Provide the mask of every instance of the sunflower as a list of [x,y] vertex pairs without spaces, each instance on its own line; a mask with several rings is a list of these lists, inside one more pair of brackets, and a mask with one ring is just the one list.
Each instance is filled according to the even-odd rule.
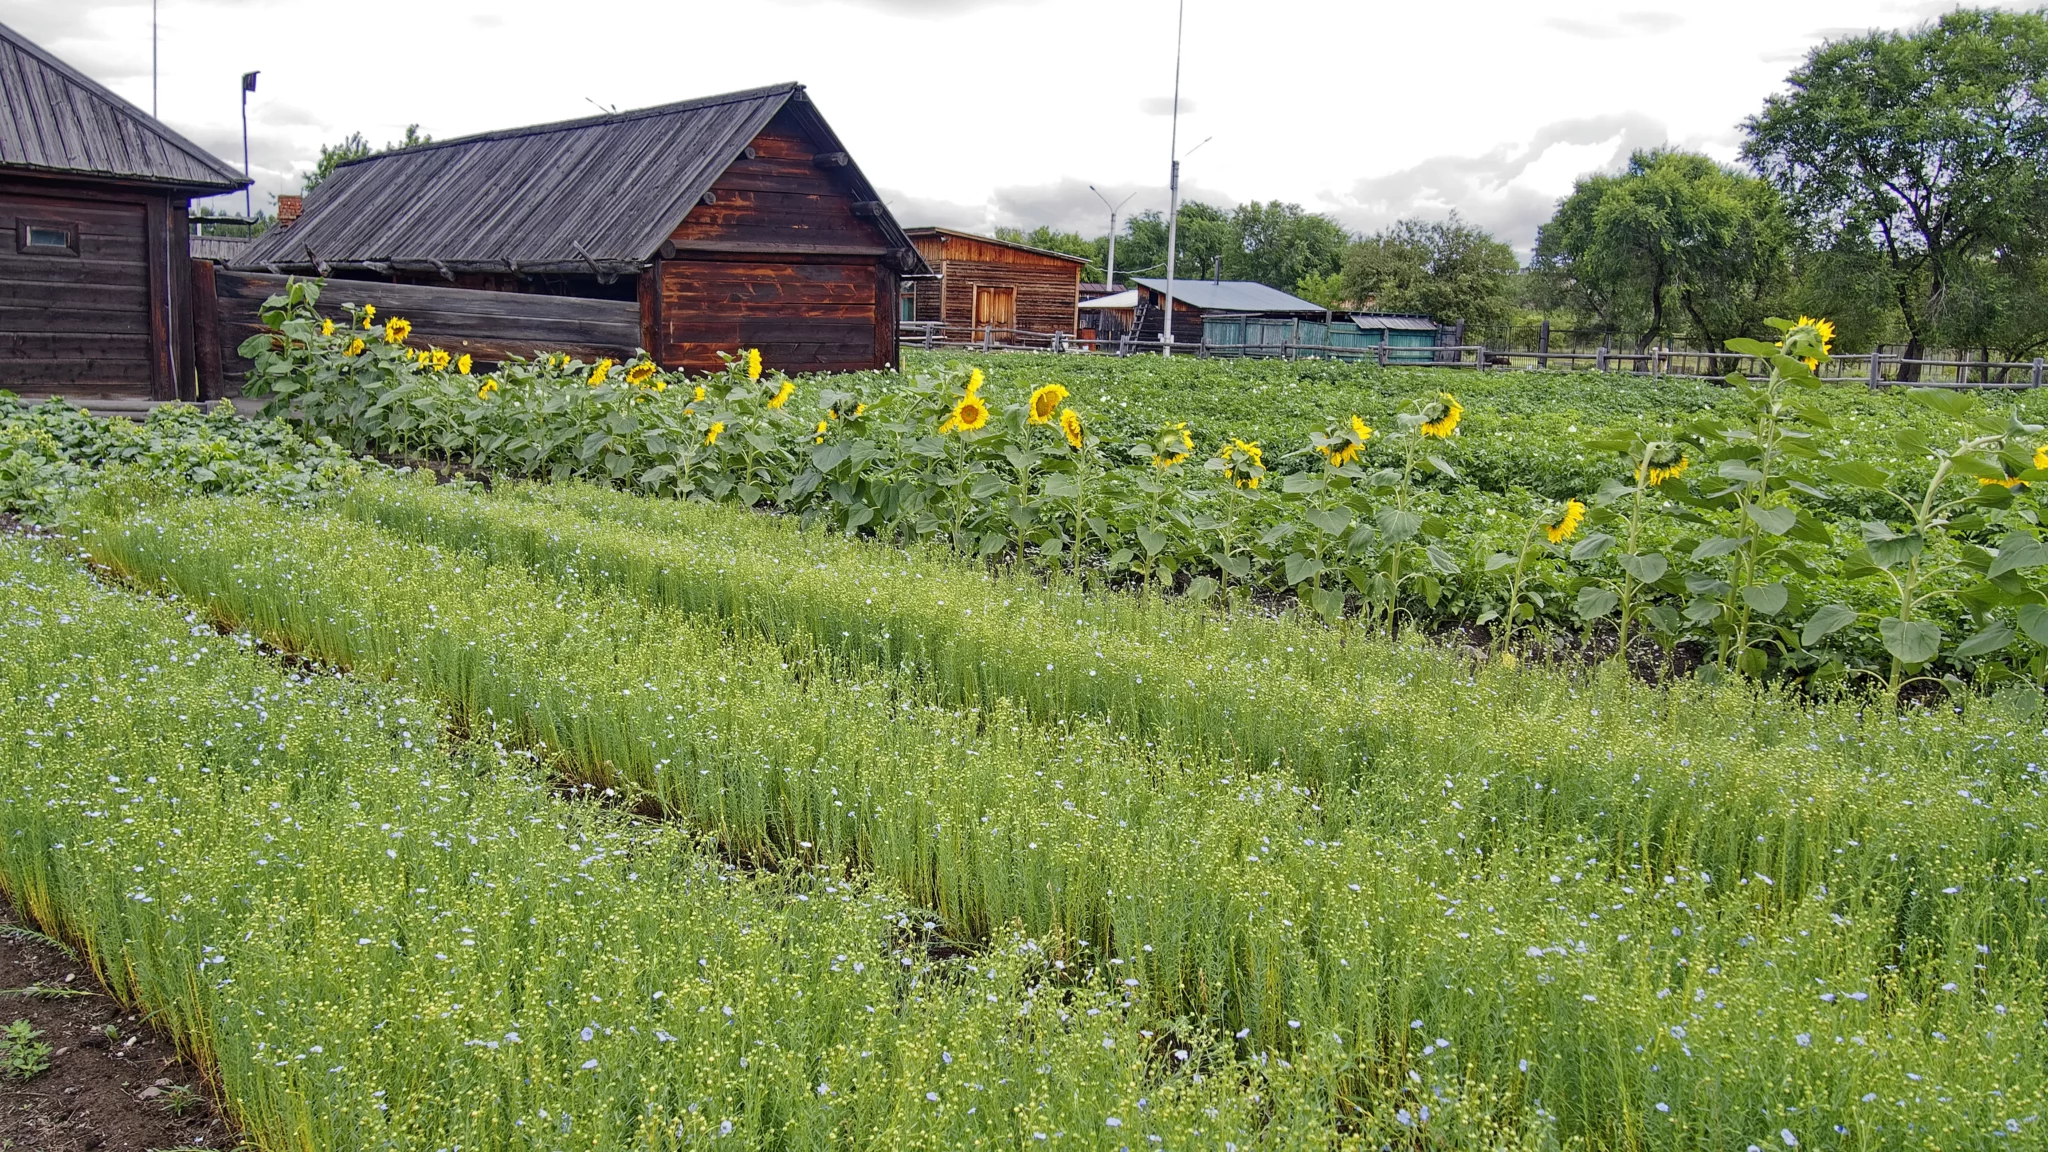
[[609,358],[602,358],[593,367],[588,382],[591,387],[600,386],[606,379],[616,362]]
[[866,407],[865,403],[857,403],[852,415],[857,418],[864,414]]
[[747,373],[750,382],[756,382],[760,379],[762,372],[762,361],[759,349],[749,349],[746,355]]
[[426,357],[432,369],[437,372],[446,370],[452,360],[451,354],[442,349],[433,349]]
[[705,399],[706,391],[703,386],[699,385],[694,387],[693,402],[701,402]]
[[1785,334],[1777,346],[1786,354],[1801,359],[1810,370],[1817,368],[1821,358],[1830,354],[1835,328],[1831,321],[1801,315],[1798,320]]
[[1084,447],[1084,432],[1081,418],[1070,408],[1060,410],[1060,427],[1069,445],[1077,451]]
[[477,395],[479,399],[486,399],[498,392],[499,388],[496,379],[488,376],[478,390]]
[[656,373],[658,367],[651,361],[643,361],[630,367],[625,376],[627,384],[637,386],[642,384]]
[[374,305],[365,305],[361,313],[364,329],[369,329],[372,325],[376,312]]
[[359,338],[353,338],[343,354],[349,357],[353,357],[361,355],[365,349],[365,345],[363,340]]
[[1979,478],[1979,484],[1983,486],[2000,486],[2010,489],[2025,485],[2025,481],[2017,477],[2007,476],[2003,478]]
[[1061,405],[1069,394],[1064,386],[1057,384],[1047,384],[1036,389],[1030,396],[1028,421],[1033,424],[1048,424],[1053,422]]
[[402,318],[394,318],[386,322],[385,326],[384,339],[386,343],[395,345],[403,343],[409,336],[411,329],[410,323]]
[[1586,507],[1580,500],[1572,499],[1567,502],[1555,518],[1546,520],[1542,526],[1548,540],[1555,545],[1573,536],[1581,525],[1586,513]]
[[987,423],[989,413],[986,402],[970,391],[956,403],[949,418],[941,428],[941,433],[952,430],[973,431],[980,429]]
[[1422,407],[1420,414],[1423,418],[1419,430],[1423,436],[1447,440],[1455,431],[1462,417],[1462,407],[1451,393],[1441,393],[1438,399],[1430,401]]
[[1647,457],[1647,479],[1645,479],[1643,466],[1639,465],[1636,472],[1637,481],[1653,487],[1669,479],[1683,475],[1689,467],[1689,460],[1680,444],[1662,442],[1652,446]]
[[971,369],[970,377],[965,390],[966,396],[976,397],[985,382],[984,374],[980,368]]
[[2034,468],[2038,470],[2048,470],[2048,444],[2037,448],[2032,459]]
[[822,444],[825,439],[825,435],[828,429],[828,420],[820,420],[816,426],[814,438],[814,444]]
[[795,388],[794,382],[784,378],[775,396],[768,401],[768,407],[776,409],[780,409],[793,395]]
[[719,435],[725,430],[725,424],[721,422],[713,422],[708,429],[705,440],[705,445],[716,445]]
[[1247,442],[1234,438],[1219,451],[1219,458],[1225,462],[1227,471],[1236,487],[1258,490],[1263,469],[1263,459],[1261,449],[1257,442]]
[[472,355],[465,353],[456,359],[455,364],[458,372],[463,375],[470,375],[473,364]]
[[1154,440],[1155,454],[1152,458],[1153,465],[1162,470],[1169,469],[1183,462],[1193,450],[1192,438],[1188,431],[1186,422],[1179,422],[1163,429],[1161,435]]
[[335,325],[332,319],[322,319],[321,334],[324,337],[332,336],[335,329]]

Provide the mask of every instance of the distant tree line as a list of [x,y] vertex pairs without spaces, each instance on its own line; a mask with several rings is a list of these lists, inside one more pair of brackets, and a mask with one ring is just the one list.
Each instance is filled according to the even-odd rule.
[[[1506,244],[1453,214],[1444,221],[1405,220],[1369,235],[1352,235],[1329,217],[1278,200],[1223,209],[1195,201],[1180,207],[1176,277],[1255,280],[1330,307],[1422,312],[1492,340],[1542,320],[1639,351],[1661,342],[1713,348],[1732,336],[1765,336],[1764,318],[1801,312],[1833,318],[1844,351],[1898,343],[1910,359],[1948,348],[2017,361],[2048,353],[2048,13],[1958,9],[1912,32],[1872,32],[1815,47],[1758,114],[1744,121],[1743,168],[1670,147],[1635,153],[1622,171],[1582,177],[1541,228],[1526,268]],[[1167,230],[1161,213],[1135,215],[1117,239],[1117,277],[1164,275]],[[1089,258],[1088,279],[1103,279],[1108,239],[1041,229],[1001,231],[1006,238]]]

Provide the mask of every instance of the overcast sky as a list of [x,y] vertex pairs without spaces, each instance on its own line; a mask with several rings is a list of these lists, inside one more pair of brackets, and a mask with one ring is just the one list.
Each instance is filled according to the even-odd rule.
[[[367,7],[258,0],[159,0],[158,113],[170,126],[239,165],[239,74],[262,71],[247,114],[258,207],[297,187],[322,144],[358,130],[380,145],[414,123],[438,138],[629,108],[794,79],[802,82],[904,224],[1055,226],[1099,235],[1108,219],[1089,183],[1133,210],[1165,208],[1175,0],[745,0],[741,3],[429,0]],[[1227,206],[1248,199],[1293,201],[1366,231],[1405,216],[1440,218],[1453,208],[1524,249],[1577,174],[1616,167],[1631,149],[1668,143],[1735,158],[1741,118],[1756,111],[1808,49],[1829,36],[1916,25],[1955,5],[1944,0],[1619,0],[1409,0],[1187,0],[1180,125],[1184,195]],[[0,0],[0,19],[143,108],[152,106],[149,0]]]

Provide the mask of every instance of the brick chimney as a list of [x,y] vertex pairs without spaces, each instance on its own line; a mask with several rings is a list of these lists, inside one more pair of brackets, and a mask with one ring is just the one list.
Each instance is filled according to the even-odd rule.
[[281,195],[277,196],[277,226],[281,228],[289,225],[297,219],[301,213],[303,204],[303,197],[299,195]]

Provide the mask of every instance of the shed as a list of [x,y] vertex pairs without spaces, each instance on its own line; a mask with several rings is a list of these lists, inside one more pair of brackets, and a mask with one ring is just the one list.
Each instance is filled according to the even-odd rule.
[[[1319,305],[1255,281],[1175,280],[1174,285],[1174,336],[1177,343],[1194,343],[1205,338],[1205,319],[1211,316],[1286,322],[1296,320],[1324,322],[1330,313]],[[1157,341],[1163,331],[1162,313],[1167,283],[1164,279],[1133,278],[1131,282],[1139,294],[1135,327],[1140,339]],[[1216,340],[1212,343],[1237,343],[1258,342]]]
[[889,367],[897,361],[900,281],[931,272],[800,84],[788,83],[644,109],[439,141],[342,164],[306,198],[299,218],[258,238],[235,262],[238,269],[637,302],[642,346],[667,368],[719,368],[718,353],[758,347],[769,365],[791,371],[839,371]]
[[1357,335],[1346,334],[1347,339],[1337,339],[1342,326],[1332,324],[1332,344],[1347,344],[1354,341],[1365,347],[1385,346],[1402,351],[1390,351],[1387,356],[1389,362],[1416,363],[1432,362],[1435,354],[1432,350],[1440,343],[1442,327],[1430,317],[1412,314],[1376,313],[1355,313],[1349,316]]
[[0,389],[57,392],[76,398],[176,399],[197,397],[193,293],[186,223],[191,199],[240,189],[248,183],[239,172],[4,25],[0,27],[0,217],[7,233],[0,241]]
[[961,336],[991,327],[997,330],[1051,334],[1077,331],[1081,276],[1088,258],[946,228],[916,227],[907,232],[936,278],[914,286],[914,308],[907,310],[909,319],[957,330]]

